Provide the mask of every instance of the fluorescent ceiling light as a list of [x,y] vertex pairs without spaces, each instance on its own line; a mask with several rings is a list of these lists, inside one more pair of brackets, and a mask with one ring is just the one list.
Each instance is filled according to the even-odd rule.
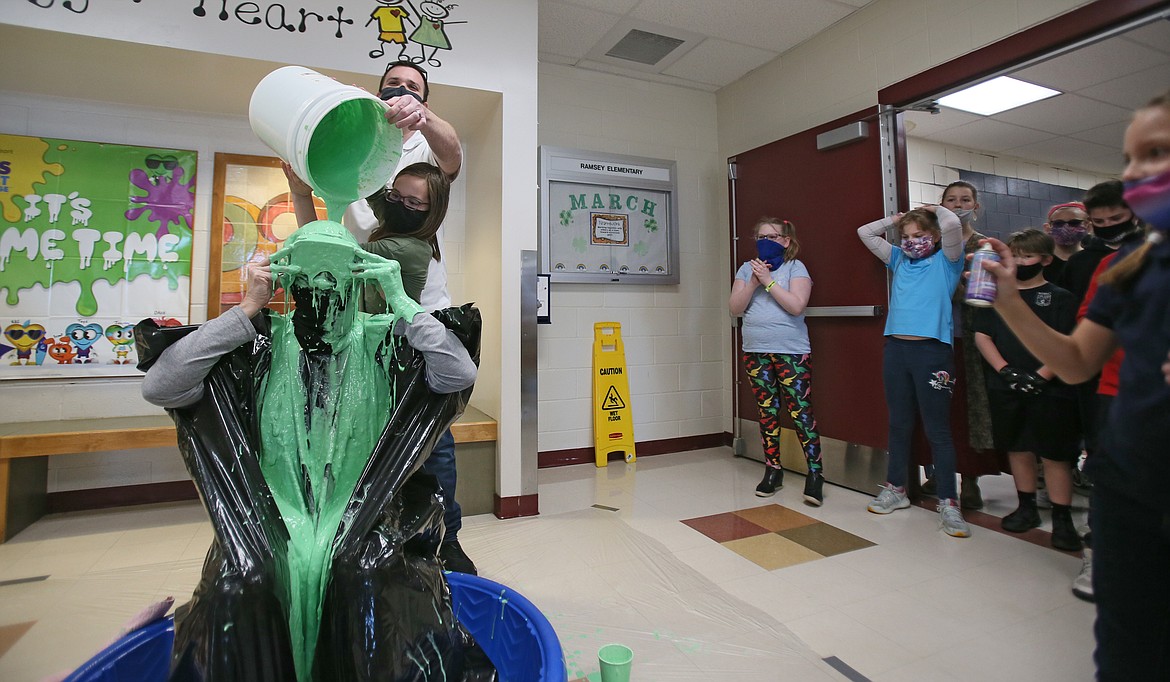
[[1005,76],[1001,76],[938,99],[940,105],[973,113],[988,116],[1058,95],[1063,93],[1058,91]]

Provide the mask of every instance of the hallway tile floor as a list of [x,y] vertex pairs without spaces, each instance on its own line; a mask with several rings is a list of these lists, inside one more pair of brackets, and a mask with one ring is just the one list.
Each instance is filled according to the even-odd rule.
[[[612,640],[635,650],[634,680],[955,680],[1016,680],[1068,682],[1092,679],[1093,607],[1072,597],[1068,586],[1081,565],[1078,557],[979,526],[968,540],[943,535],[934,512],[916,506],[882,518],[864,511],[870,495],[827,486],[824,507],[805,507],[797,473],[770,499],[753,496],[762,464],[733,457],[726,447],[612,463],[601,470],[590,464],[539,471],[540,516],[502,521],[489,515],[467,518],[459,539],[484,576],[515,588],[544,610],[560,637],[572,679],[597,673],[596,648]],[[212,533],[200,505],[191,503],[52,515],[0,546],[0,681],[33,681],[77,665],[114,637],[122,623],[146,604],[172,594],[181,604],[194,587]],[[983,479],[989,514],[1015,507],[1009,478]]]

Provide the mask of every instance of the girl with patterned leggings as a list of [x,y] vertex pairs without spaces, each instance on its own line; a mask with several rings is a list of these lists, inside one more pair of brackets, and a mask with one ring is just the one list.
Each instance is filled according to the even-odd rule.
[[759,407],[761,436],[766,463],[764,476],[756,489],[756,496],[769,497],[782,485],[783,472],[780,460],[780,409],[785,410],[792,419],[806,458],[809,472],[805,481],[804,500],[817,507],[823,502],[823,481],[820,441],[811,404],[811,353],[804,313],[812,289],[812,281],[804,264],[796,258],[799,248],[794,225],[788,221],[762,217],[755,226],[759,257],[743,264],[736,273],[729,302],[731,313],[743,317],[742,331],[745,370]]

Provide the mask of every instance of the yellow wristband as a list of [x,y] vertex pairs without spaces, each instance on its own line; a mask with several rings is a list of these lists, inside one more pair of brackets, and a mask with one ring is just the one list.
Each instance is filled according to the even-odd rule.
[[764,287],[765,291],[766,292],[770,292],[771,288],[775,285],[775,281],[774,280],[770,282]]

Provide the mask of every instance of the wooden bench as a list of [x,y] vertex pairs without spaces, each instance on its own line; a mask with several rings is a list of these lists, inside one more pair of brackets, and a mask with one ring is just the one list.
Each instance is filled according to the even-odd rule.
[[[45,514],[47,510],[47,456],[177,446],[176,428],[169,415],[84,419],[0,424],[0,544]],[[469,407],[451,429],[456,443],[480,445],[457,449],[460,471],[465,481],[483,478],[484,461],[490,458],[490,488],[485,495],[489,512],[494,484],[496,422],[477,408]],[[484,493],[469,486],[469,501],[484,499]],[[464,513],[482,513],[483,502],[473,503],[474,510]],[[461,484],[458,499],[467,509]]]

